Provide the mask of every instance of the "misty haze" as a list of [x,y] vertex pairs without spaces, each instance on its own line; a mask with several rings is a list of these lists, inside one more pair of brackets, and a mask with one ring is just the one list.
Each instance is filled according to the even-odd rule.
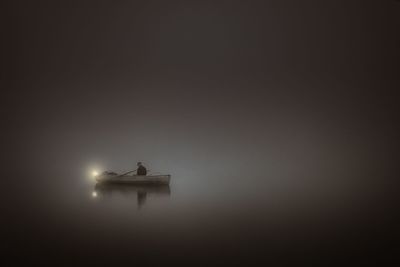
[[[273,263],[279,265],[301,262],[338,265],[344,262],[384,265],[399,261],[398,181],[399,122],[398,117],[400,4],[395,1],[165,1],[25,1],[7,4],[4,18],[6,46],[4,58],[2,113],[3,123],[3,214],[6,225],[5,241],[12,265],[37,263],[69,266],[93,264],[116,266],[214,265],[233,264],[245,266]],[[147,177],[167,175],[169,183],[157,186],[96,183],[96,176],[105,171],[122,174],[137,168],[138,161],[148,169]]]

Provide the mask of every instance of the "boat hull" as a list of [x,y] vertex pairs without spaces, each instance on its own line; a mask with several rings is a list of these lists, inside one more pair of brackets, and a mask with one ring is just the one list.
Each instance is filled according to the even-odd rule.
[[106,174],[104,175],[100,175],[96,177],[96,181],[98,182],[105,183],[128,184],[132,184],[155,185],[168,185],[170,181],[171,176],[169,175],[145,175],[147,176],[141,175],[110,175]]

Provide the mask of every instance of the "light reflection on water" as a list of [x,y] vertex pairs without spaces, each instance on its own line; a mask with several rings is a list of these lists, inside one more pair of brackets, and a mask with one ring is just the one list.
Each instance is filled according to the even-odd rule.
[[132,201],[136,198],[138,208],[141,208],[147,201],[147,199],[156,199],[162,197],[169,197],[171,194],[171,190],[169,185],[136,185],[122,184],[100,183],[96,183],[93,190],[92,195],[94,197],[103,199],[107,200],[107,199],[115,197],[122,196],[128,201]]

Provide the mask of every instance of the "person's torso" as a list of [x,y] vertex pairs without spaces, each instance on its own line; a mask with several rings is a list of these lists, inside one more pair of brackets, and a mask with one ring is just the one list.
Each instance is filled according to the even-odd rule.
[[137,175],[146,175],[147,173],[147,169],[143,166],[139,166],[137,170]]

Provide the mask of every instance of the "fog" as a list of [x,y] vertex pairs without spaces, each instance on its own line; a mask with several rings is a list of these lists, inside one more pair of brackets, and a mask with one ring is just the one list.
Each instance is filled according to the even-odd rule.
[[[180,250],[192,264],[202,250],[216,263],[236,260],[244,265],[262,260],[264,251],[269,251],[279,263],[291,255],[296,259],[303,253],[311,258],[341,260],[339,255],[354,256],[357,262],[370,262],[372,256],[384,251],[389,260],[399,249],[390,243],[398,239],[396,182],[398,175],[398,116],[399,4],[395,1],[284,1],[255,1],[247,4],[237,1],[144,1],[109,3],[105,1],[33,2],[7,5],[6,49],[2,106],[4,153],[4,214],[10,230],[7,236],[11,255],[26,255],[26,262],[79,263],[87,262],[122,263],[165,258],[170,264],[180,257],[173,256]],[[110,170],[121,173],[134,169],[139,160],[154,173],[172,174],[170,187],[164,190],[111,188],[98,191],[90,172]],[[54,254],[50,256],[38,254],[39,243]],[[17,250],[18,243],[26,243],[25,249]],[[128,246],[137,249],[126,254]],[[68,259],[68,250],[75,256]]]

